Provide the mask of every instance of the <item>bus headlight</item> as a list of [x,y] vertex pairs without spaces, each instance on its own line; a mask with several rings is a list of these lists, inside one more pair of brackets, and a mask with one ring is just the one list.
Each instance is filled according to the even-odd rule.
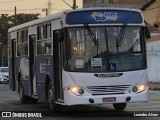
[[83,88],[76,86],[67,86],[69,87],[65,87],[65,90],[69,91],[73,94],[78,95],[84,95],[85,94],[86,96],[88,92]]
[[79,88],[75,86],[74,86],[70,88],[70,91],[74,94],[76,94],[79,90]]
[[80,95],[84,94],[84,89],[76,86],[72,86],[70,89],[70,90],[73,94]]
[[136,93],[142,92],[143,91],[148,88],[148,85],[146,84],[141,84],[143,83],[136,85],[132,87],[132,91]]

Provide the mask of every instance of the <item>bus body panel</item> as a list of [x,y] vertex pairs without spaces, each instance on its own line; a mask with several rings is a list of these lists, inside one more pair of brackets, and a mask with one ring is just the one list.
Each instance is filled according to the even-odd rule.
[[[148,89],[147,89],[141,93],[137,94],[133,94],[117,95],[119,94],[115,95],[109,95],[93,96],[77,96],[72,94],[67,91],[64,91],[64,100],[65,100],[64,104],[69,106],[72,105],[82,105],[87,104],[85,105],[94,104],[104,104],[119,103],[124,103],[139,102],[147,102],[148,100]],[[116,101],[114,102],[103,102],[103,99],[106,98],[112,98],[115,97],[116,99]],[[126,100],[126,98],[129,97],[132,99],[128,102]],[[93,99],[94,101],[94,103],[90,103],[89,100],[89,99]]]
[[31,26],[33,27],[29,27],[28,30],[28,35],[34,35],[35,34],[36,36],[37,32],[37,26]]
[[[141,70],[137,71],[122,72],[118,72],[100,73],[85,73],[73,72],[69,72],[63,71],[63,79],[64,83],[63,85],[64,87],[72,84],[75,85],[84,87],[89,86],[97,86],[120,85],[135,85],[141,83],[147,83],[148,81],[147,74],[147,70]],[[117,75],[121,73],[123,75],[119,76]],[[99,75],[99,77],[95,76],[98,75]]]
[[[122,76],[115,77],[111,77],[110,78],[111,74],[117,76],[116,73],[85,73],[72,72],[68,72],[64,71],[63,74],[63,78],[65,79],[63,83],[64,89],[64,104],[68,105],[85,104],[91,104],[89,101],[89,99],[93,99],[95,101],[94,104],[100,104],[111,103],[109,102],[102,102],[103,97],[104,98],[107,98],[116,97],[116,102],[114,103],[118,103],[127,102],[126,99],[127,97],[131,97],[131,99],[129,102],[135,102],[137,101],[142,102],[148,101],[148,88],[144,90],[144,91],[140,93],[136,93],[132,92],[132,87],[141,83],[148,83],[147,72],[147,70],[138,70],[140,71],[121,72],[119,73],[123,73]],[[65,90],[65,88],[68,86],[76,86],[80,87],[84,89],[88,92],[87,95],[77,95],[72,94],[70,91]],[[122,91],[116,91],[115,93],[107,91],[107,88],[110,88],[114,90],[116,88],[122,89],[122,88],[126,86],[128,86],[123,93],[124,94],[117,94]],[[95,74],[100,74],[101,76],[100,77],[96,77]],[[98,90],[95,92],[91,90],[95,87],[95,91],[97,88]],[[103,77],[101,74],[105,75]],[[103,88],[101,89],[98,88]],[[103,92],[98,92],[101,91]]]
[[22,57],[17,57],[16,62],[17,71],[16,69],[17,72],[16,75],[19,77],[16,79],[19,79],[19,84],[21,84],[22,88],[24,91],[24,95],[31,96],[30,89],[31,91],[30,83],[29,68],[29,60],[28,56],[24,56]]
[[37,81],[37,89],[38,97],[41,99],[46,100],[46,92],[47,92],[46,88],[45,84],[46,86],[47,74],[50,80],[50,84],[53,84],[53,60],[51,55],[46,55],[44,56],[37,56],[36,59],[36,65]]

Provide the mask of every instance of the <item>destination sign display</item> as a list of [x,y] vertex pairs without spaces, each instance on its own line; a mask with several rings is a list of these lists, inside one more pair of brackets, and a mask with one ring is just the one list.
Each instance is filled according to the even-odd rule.
[[111,23],[129,23],[138,24],[142,23],[142,17],[140,13],[135,11],[118,10],[89,10],[87,11],[81,11],[71,12],[67,14],[66,19],[66,23],[71,25],[76,24],[94,24]]

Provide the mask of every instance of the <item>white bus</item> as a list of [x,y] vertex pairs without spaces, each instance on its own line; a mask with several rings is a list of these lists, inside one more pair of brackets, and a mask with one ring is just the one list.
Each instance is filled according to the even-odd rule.
[[18,92],[22,103],[37,103],[38,99],[49,101],[49,105],[51,109],[55,110],[59,109],[61,105],[71,106],[72,105],[97,104],[112,104],[116,110],[121,110],[125,109],[127,103],[136,102],[148,101],[148,87],[146,53],[145,41],[150,35],[143,18],[142,11],[133,9],[111,8],[106,8],[94,8],[71,10],[66,11],[19,25],[9,29],[9,39],[8,43],[9,51],[9,70],[10,88],[14,91]]

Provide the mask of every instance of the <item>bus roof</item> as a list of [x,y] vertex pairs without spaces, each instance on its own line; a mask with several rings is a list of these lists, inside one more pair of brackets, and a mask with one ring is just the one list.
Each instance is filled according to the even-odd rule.
[[57,14],[50,15],[46,17],[41,18],[28,22],[15,26],[11,28],[9,28],[8,32],[12,32],[16,30],[28,27],[36,25],[44,22],[51,21],[51,20],[61,18],[62,12],[61,13],[57,13]]
[[8,32],[12,32],[23,28],[29,27],[40,24],[45,22],[50,21],[57,19],[59,19],[63,17],[65,16],[63,15],[66,15],[71,12],[75,12],[86,11],[92,10],[92,11],[96,10],[94,11],[99,10],[117,10],[126,11],[130,11],[137,12],[141,14],[142,12],[141,10],[137,9],[122,8],[106,7],[97,7],[95,8],[89,8],[75,9],[69,10],[54,14],[41,18],[28,22],[21,24],[11,28],[9,28]]

